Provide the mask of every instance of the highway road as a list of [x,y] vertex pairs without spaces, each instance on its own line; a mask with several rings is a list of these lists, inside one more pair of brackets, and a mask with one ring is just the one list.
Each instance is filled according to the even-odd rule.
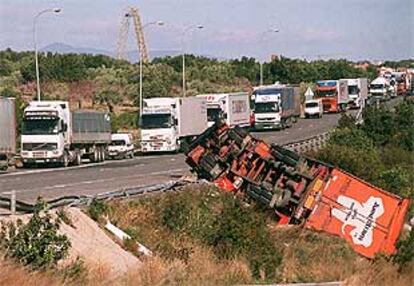
[[[39,195],[48,200],[54,198],[65,195],[90,195],[135,186],[141,186],[165,182],[176,179],[186,173],[188,169],[184,161],[184,154],[167,154],[165,155],[153,155],[137,157],[129,160],[115,161],[108,161],[96,164],[87,164],[75,167],[48,169],[23,169],[13,172],[0,175],[0,194],[8,196],[13,189],[18,199],[28,202],[34,202]],[[280,131],[254,132],[253,135],[272,143],[284,144],[290,142],[295,141],[325,132],[335,127],[340,116],[339,114],[329,114],[320,119],[302,119],[291,128]]]

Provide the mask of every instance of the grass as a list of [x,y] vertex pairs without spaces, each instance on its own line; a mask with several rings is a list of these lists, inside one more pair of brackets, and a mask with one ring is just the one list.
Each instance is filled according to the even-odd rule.
[[211,186],[204,186],[199,189],[190,188],[178,193],[157,195],[138,200],[115,201],[108,204],[91,207],[100,211],[92,212],[99,222],[100,216],[108,215],[110,220],[153,251],[154,256],[149,258],[141,257],[143,263],[141,267],[115,279],[110,279],[106,265],[85,265],[80,261],[63,269],[43,272],[33,272],[6,259],[0,261],[0,285],[101,285],[237,285],[257,283],[283,283],[308,282],[345,281],[345,285],[410,285],[414,278],[414,263],[409,263],[402,268],[392,262],[391,258],[379,257],[373,260],[368,260],[358,255],[341,239],[321,233],[317,233],[294,226],[277,227],[271,215],[253,205],[247,205],[231,195],[222,192]]

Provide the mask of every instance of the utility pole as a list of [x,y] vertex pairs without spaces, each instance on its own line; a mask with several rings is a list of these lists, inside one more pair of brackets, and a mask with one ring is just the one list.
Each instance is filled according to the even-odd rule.
[[[279,29],[270,28],[262,33],[260,39],[259,43],[262,44],[264,41],[265,35],[268,33],[278,33],[279,31]],[[260,86],[264,85],[263,84],[263,61],[260,61],[259,59],[260,73]]]
[[33,20],[33,38],[35,54],[35,62],[36,74],[37,94],[37,98],[39,102],[41,100],[40,95],[41,94],[40,89],[40,85],[39,66],[38,59],[37,40],[37,30],[36,32],[37,19],[42,15],[49,12],[54,13],[59,13],[61,12],[61,8],[51,8],[43,10],[36,14]]
[[181,36],[181,41],[182,59],[182,81],[183,97],[186,97],[186,79],[185,62],[185,58],[184,39],[185,35],[191,30],[195,29],[199,29],[200,30],[204,28],[202,25],[195,25],[197,26],[190,25],[192,26],[187,26],[183,31],[182,35]]

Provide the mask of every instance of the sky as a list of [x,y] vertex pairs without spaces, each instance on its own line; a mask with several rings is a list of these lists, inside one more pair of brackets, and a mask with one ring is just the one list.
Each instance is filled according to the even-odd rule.
[[[36,13],[44,9],[54,7],[63,8],[60,14],[47,13],[40,17],[37,25],[38,37],[38,46],[42,47],[57,42],[74,46],[116,51],[118,33],[122,17],[128,6],[139,7],[143,24],[159,20],[166,22],[163,27],[149,26],[144,30],[149,50],[179,50],[183,49],[188,53],[194,53],[221,58],[235,58],[243,56],[251,56],[267,61],[272,53],[289,57],[310,59],[345,58],[352,60],[396,60],[414,58],[414,0],[139,0],[0,0],[0,49],[33,50],[33,18]],[[192,25],[204,25],[203,30],[193,30],[183,38],[182,30]],[[135,43],[130,32],[127,50],[135,49]],[[279,33],[265,32],[270,29],[278,29]]]

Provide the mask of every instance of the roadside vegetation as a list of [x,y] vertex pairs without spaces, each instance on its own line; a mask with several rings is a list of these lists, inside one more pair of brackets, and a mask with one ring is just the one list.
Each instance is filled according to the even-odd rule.
[[[69,100],[73,107],[101,109],[111,112],[113,121],[112,127],[113,131],[137,128],[136,116],[139,106],[138,92],[139,88],[139,70],[138,65],[101,55],[77,54],[58,54],[47,52],[39,55],[42,98],[54,100]],[[187,55],[187,94],[191,96],[202,93],[211,93],[237,91],[250,91],[252,87],[259,84],[259,64],[256,59],[247,57],[230,60],[220,60],[194,55]],[[307,61],[282,57],[264,64],[263,69],[264,83],[269,84],[278,81],[284,83],[299,84],[304,91],[317,80],[362,77],[375,78],[377,66],[364,62],[356,63],[342,59],[338,60],[325,60]],[[0,96],[16,97],[18,101],[19,113],[24,108],[26,103],[35,98],[36,94],[34,56],[32,52],[16,52],[10,49],[0,51]],[[143,83],[144,97],[178,96],[182,95],[181,82],[181,75],[182,69],[180,56],[154,58],[150,63],[144,65],[143,74]],[[413,66],[413,62],[408,60],[399,62],[386,62],[391,66]]]

